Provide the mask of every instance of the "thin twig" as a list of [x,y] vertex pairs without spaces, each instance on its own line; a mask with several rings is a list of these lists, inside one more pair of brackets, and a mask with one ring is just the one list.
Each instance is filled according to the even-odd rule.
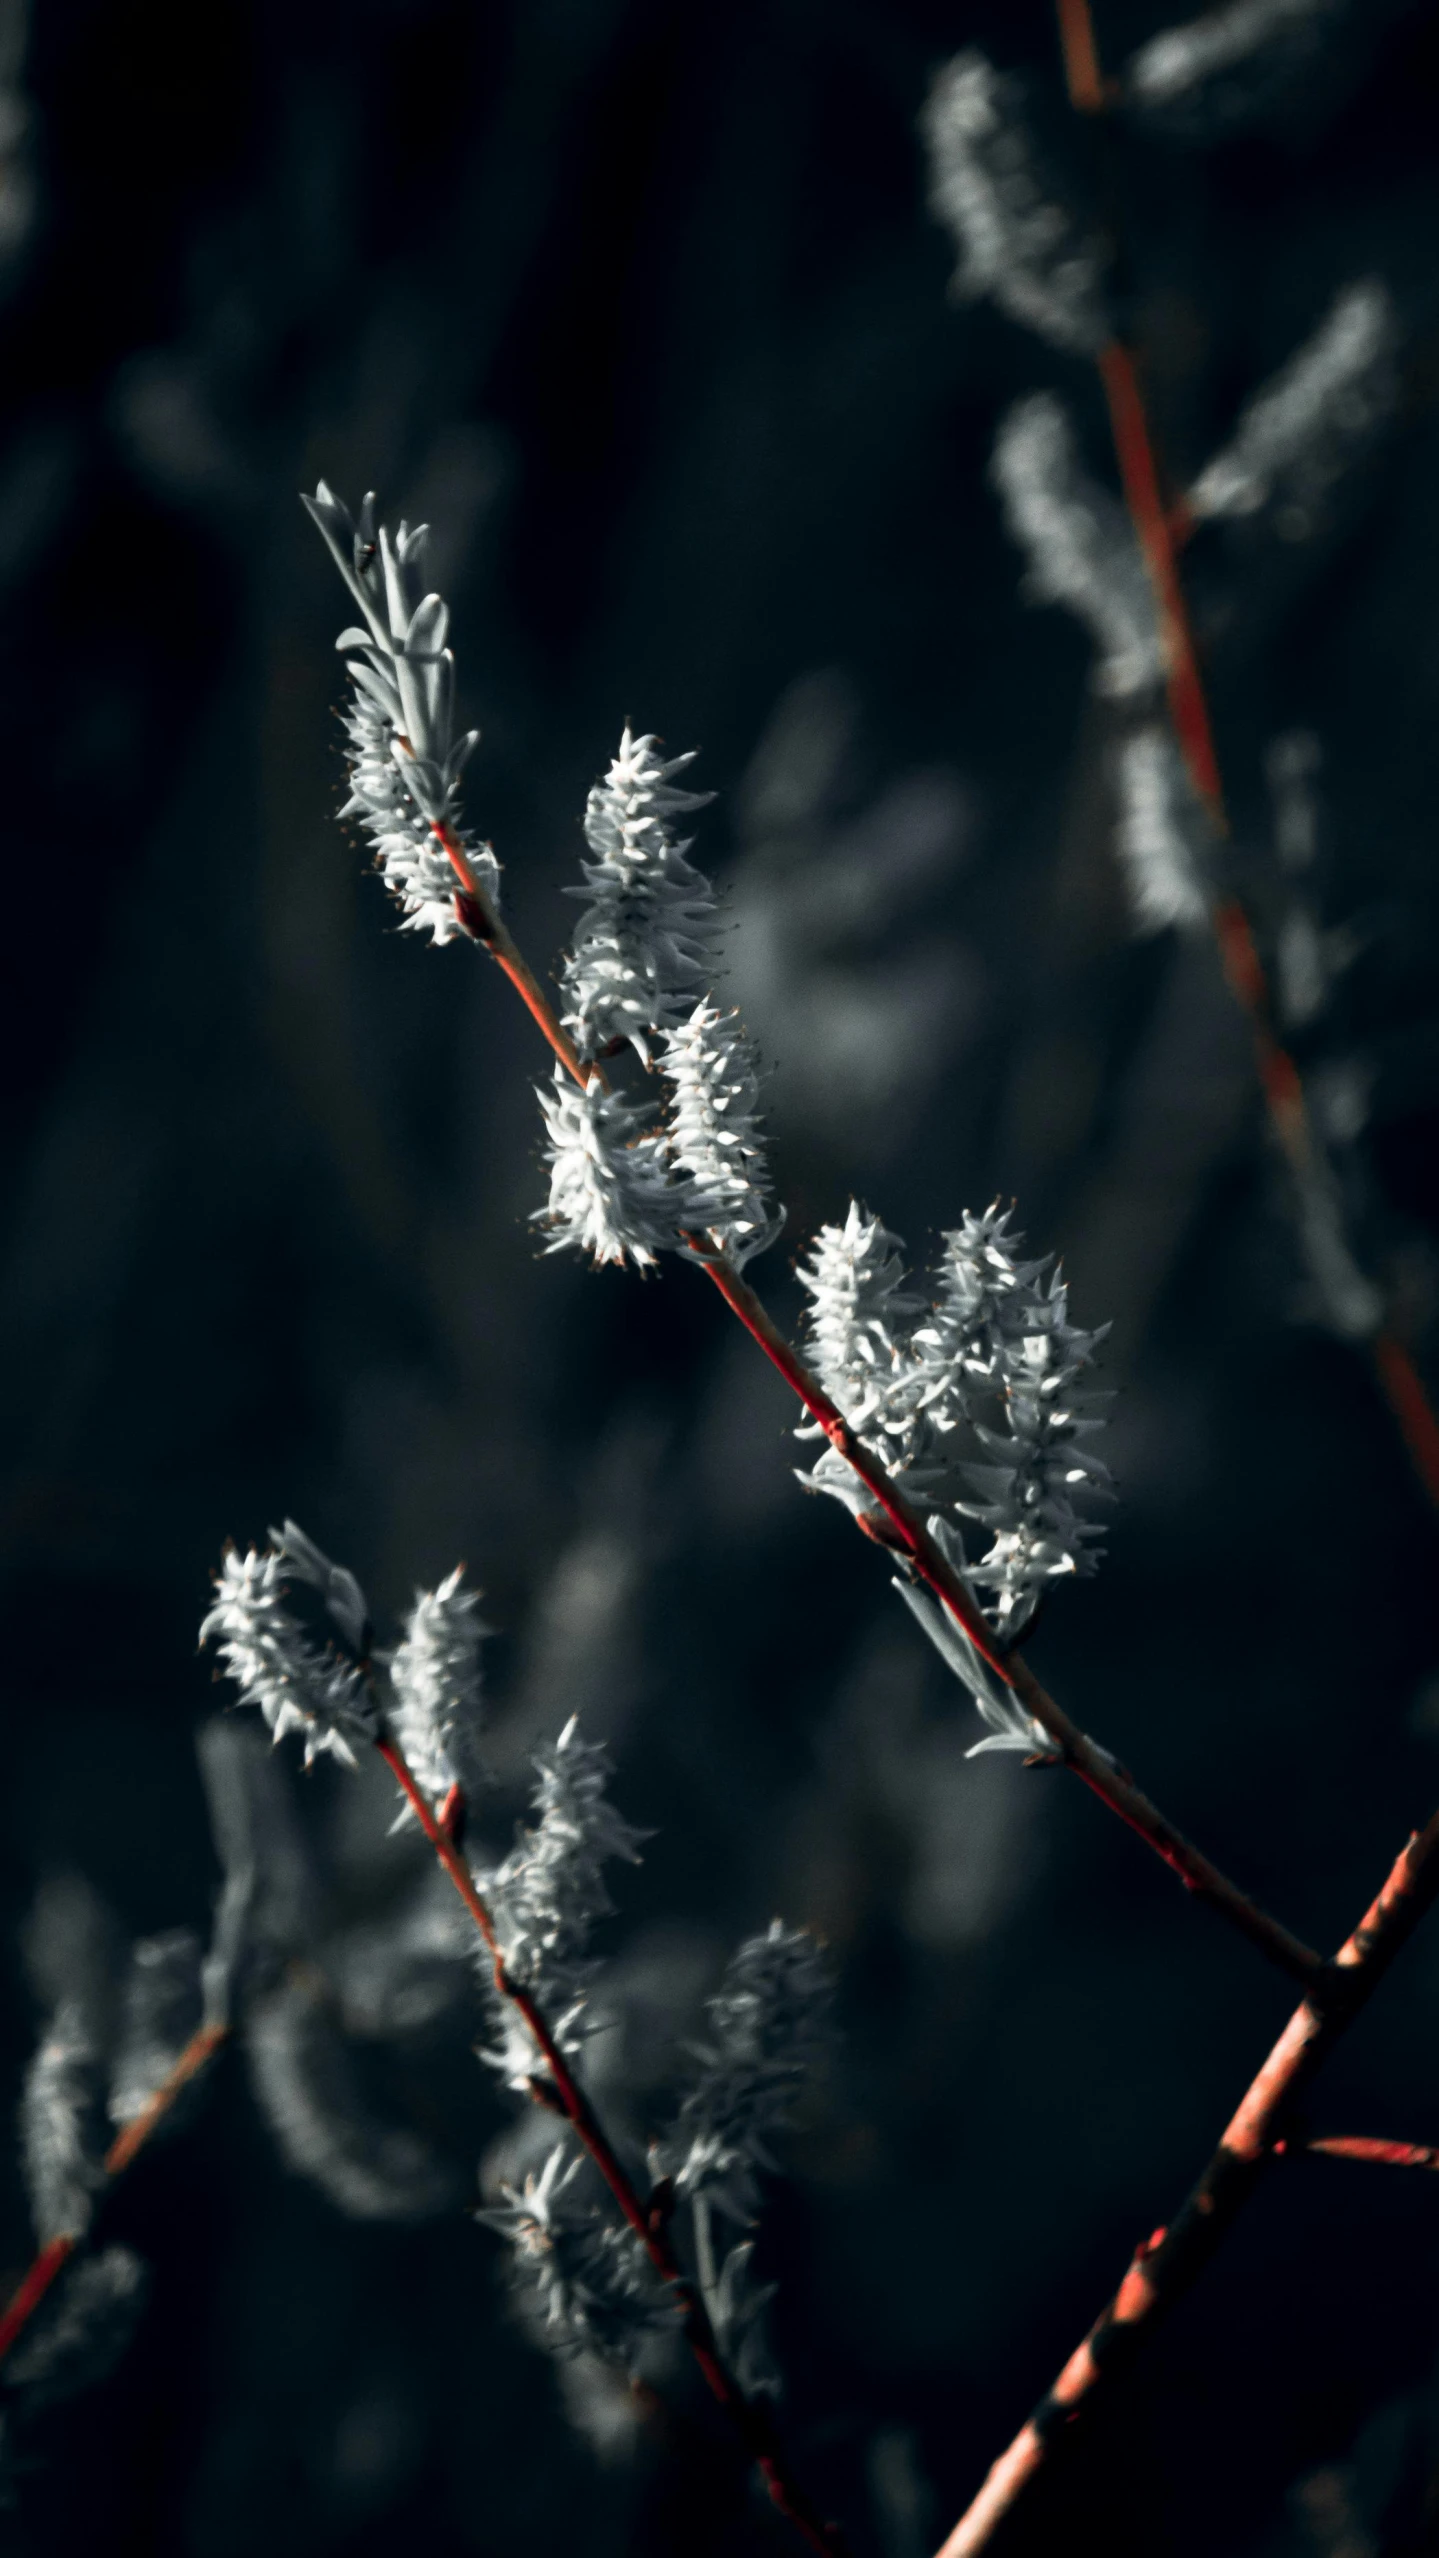
[[1088,0],[1057,0],[1060,35],[1071,102],[1079,112],[1101,114],[1107,103],[1107,95],[1100,67]]
[[938,2558],[975,2558],[1013,2511],[1078,2419],[1132,2362],[1158,2319],[1195,2281],[1279,2150],[1279,2135],[1287,2113],[1380,1982],[1393,1959],[1439,1894],[1439,1815],[1437,1811],[1423,1832],[1409,1839],[1373,1905],[1333,1960],[1334,1996],[1302,2002],[1247,2091],[1203,2173],[1175,2219],[1140,2245],[1118,2290],[941,2547]]
[[1366,2136],[1327,2136],[1275,2143],[1275,2154],[1295,2157],[1310,2154],[1359,2163],[1439,2171],[1439,2148]]
[[582,1090],[597,1076],[602,1084],[606,1079],[597,1067],[584,1065],[505,924],[485,891],[456,836],[448,826],[436,822],[431,829],[455,870],[460,886],[454,898],[455,917],[469,938],[485,947],[513,985],[552,1050]]
[[747,2399],[725,2364],[703,2299],[684,2271],[669,2234],[666,2217],[650,2195],[641,2193],[616,2153],[532,1995],[508,1973],[492,1914],[451,1834],[451,1825],[434,1813],[397,1744],[383,1736],[375,1743],[475,1924],[492,1959],[495,1988],[522,2016],[548,2072],[548,2083],[536,2084],[536,2099],[562,2112],[609,2188],[625,2220],[680,2307],[683,2333],[708,2385],[761,2474],[772,2502],[814,2550],[829,2558],[844,2558],[844,2543],[836,2525],[825,2520],[790,2473],[766,2408]]
[[947,1608],[982,1658],[1054,1742],[1057,1757],[1152,1847],[1195,1895],[1217,1909],[1290,1977],[1319,1984],[1328,1971],[1322,1959],[1243,1893],[1148,1800],[1125,1771],[1091,1741],[1048,1694],[1018,1652],[1003,1648],[922,1520],[879,1461],[869,1453],[770,1318],[756,1294],[724,1258],[704,1258],[701,1265],[729,1305],[875,1499],[892,1532],[889,1543]]
[[[1228,837],[1229,823],[1199,658],[1178,565],[1178,554],[1195,527],[1186,503],[1165,504],[1151,427],[1134,356],[1119,340],[1109,340],[1096,355],[1123,492],[1153,587],[1160,628],[1171,722],[1191,780],[1219,838]],[[1211,906],[1211,919],[1227,982],[1250,1022],[1257,1071],[1271,1125],[1300,1186],[1311,1183],[1322,1161],[1298,1068],[1276,1034],[1270,989],[1249,919],[1236,899],[1225,896]],[[1366,1344],[1381,1394],[1389,1406],[1419,1482],[1433,1505],[1439,1509],[1439,1422],[1409,1353],[1387,1327]],[[1070,103],[1082,115],[1105,114],[1116,92],[1101,70],[1090,0],[1056,0],[1061,48]]]
[[[229,2036],[228,2023],[209,2023],[198,2028],[142,2111],[121,2129],[104,2157],[103,2172],[106,2189],[125,2172],[170,2111],[182,2091],[201,2072]],[[39,2250],[0,2318],[0,2362],[6,2357],[41,2304],[60,2272],[81,2243],[80,2234],[66,2233],[51,2240]]]
[[45,2298],[51,2286],[80,2243],[77,2235],[66,2233],[51,2240],[38,2251],[0,2319],[0,2361],[7,2355]]

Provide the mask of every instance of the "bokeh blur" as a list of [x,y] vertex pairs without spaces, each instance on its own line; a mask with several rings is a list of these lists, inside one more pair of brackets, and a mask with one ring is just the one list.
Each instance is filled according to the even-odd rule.
[[[967,42],[1024,73],[1066,183],[1118,187],[1127,319],[1176,486],[1346,285],[1378,275],[1401,322],[1399,384],[1385,430],[1302,522],[1204,534],[1190,556],[1234,821],[1233,874],[1266,932],[1280,910],[1269,750],[1318,739],[1319,859],[1312,894],[1349,964],[1303,1050],[1350,1098],[1354,1248],[1439,1389],[1439,1018],[1433,738],[1439,702],[1439,17],[1422,0],[1371,0],[1327,24],[1313,54],[1197,129],[1121,123],[1106,174],[1066,110],[1050,10],[1009,0],[17,0],[0,17],[0,662],[7,752],[0,1608],[5,1703],[0,1909],[7,2109],[36,2031],[24,1945],[35,1894],[70,1876],[130,1934],[205,1929],[216,1867],[196,1729],[221,1709],[194,1634],[225,1539],[291,1514],[365,1581],[386,1622],[462,1556],[486,1593],[493,1788],[480,1825],[499,1848],[522,1805],[527,1753],[575,1712],[617,1760],[616,1798],[653,1836],[607,1934],[634,2049],[616,2085],[694,2028],[726,1947],[775,1912],[818,1927],[841,1980],[842,2044],[774,2183],[762,2259],[797,2460],[866,2558],[923,2558],[1119,2276],[1137,2239],[1172,2211],[1282,2019],[1286,1992],[1078,1784],[1007,1758],[965,1759],[978,1727],[834,1505],[805,1499],[785,1391],[697,1275],[641,1280],[540,1255],[527,1219],[545,1195],[533,1087],[546,1061],[498,973],[463,944],[438,953],[396,932],[394,912],[338,822],[343,597],[296,494],[321,476],[428,522],[473,723],[466,808],[503,861],[507,914],[537,966],[566,934],[585,795],[625,722],[702,751],[697,844],[728,894],[731,978],[770,1070],[784,1242],[750,1274],[792,1328],[793,1258],[852,1191],[918,1251],[963,1208],[1015,1197],[1034,1251],[1061,1251],[1081,1323],[1106,1322],[1119,1496],[1101,1576],[1047,1607],[1035,1665],[1186,1828],[1299,1931],[1336,1944],[1439,1789],[1438,1530],[1374,1382],[1317,1317],[1246,1034],[1205,934],[1136,936],[1113,846],[1110,712],[1090,687],[1085,643],[1023,592],[988,474],[997,421],[1013,399],[1052,384],[1070,401],[1091,471],[1113,477],[1091,376],[948,288],[953,254],[925,208],[915,120],[934,68]],[[478,2164],[509,2119],[470,2053],[462,1975],[396,2017],[370,2010],[344,1964],[423,1887],[377,1772],[279,1771],[312,1867],[318,1944],[376,2117],[424,2140],[435,2199],[403,2220],[348,2216],[279,2156],[249,2072],[230,2052],[202,2101],[104,2207],[152,2269],[145,2315],[114,2375],[27,2431],[17,2451],[2,2544],[33,2558],[436,2558],[781,2546],[695,2399],[659,2424],[600,2399],[536,2351],[509,2308],[497,2241],[468,2217]],[[1012,2544],[1104,2547],[1114,2558],[1385,2558],[1439,2546],[1439,2196],[1431,2179],[1297,2163],[1273,2180],[1222,2259],[1078,2444]],[[1439,1922],[1335,2062],[1316,2102],[1324,2127],[1439,2141]],[[1166,22],[1153,0],[1096,0],[1115,59]],[[28,2252],[18,2167],[3,2155],[3,2264]]]

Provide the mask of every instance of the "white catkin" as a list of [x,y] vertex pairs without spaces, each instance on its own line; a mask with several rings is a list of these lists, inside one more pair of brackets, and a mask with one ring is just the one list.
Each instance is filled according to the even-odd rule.
[[1140,107],[1163,107],[1180,100],[1218,74],[1237,69],[1277,41],[1314,34],[1337,13],[1336,0],[1229,0],[1229,4],[1212,9],[1185,23],[1160,32],[1139,48],[1126,65],[1123,80],[1127,96]]
[[1187,496],[1191,513],[1201,518],[1251,516],[1270,503],[1278,506],[1277,529],[1291,538],[1302,538],[1351,456],[1362,447],[1392,409],[1395,393],[1394,355],[1399,333],[1392,301],[1383,281],[1370,277],[1341,290],[1319,327],[1277,374],[1244,408],[1232,440],[1206,466]]
[[205,1972],[207,2011],[214,2022],[229,2018],[238,1986],[272,1980],[283,1963],[313,1944],[320,1922],[321,1888],[286,1777],[255,1728],[219,1717],[200,1731],[197,1748],[213,1836],[225,1877]]
[[696,2053],[697,2068],[669,2135],[656,2145],[654,2162],[692,2212],[700,2286],[723,2353],[747,2394],[779,2394],[780,2376],[768,2350],[764,2312],[775,2287],[754,2282],[752,2241],[743,2237],[716,2266],[712,2216],[717,2213],[747,2229],[758,2219],[761,2176],[773,2170],[772,2144],[791,2119],[798,2097],[828,2048],[833,1987],[826,1959],[814,1938],[775,1919],[768,1930],[740,1945],[707,2007],[708,2039]]
[[664,761],[652,736],[634,737],[627,725],[607,774],[589,793],[583,829],[593,858],[582,863],[583,887],[567,892],[585,902],[562,972],[563,1020],[583,1058],[596,1058],[613,1045],[629,1043],[648,1066],[658,1034],[678,1028],[716,973],[716,902],[711,882],[686,859],[691,839],[676,839],[670,821],[705,805],[711,796],[675,787],[675,777],[696,760],[691,752]]
[[[995,1627],[1008,1640],[1024,1627],[1050,1582],[1095,1570],[1097,1529],[1080,1505],[1109,1497],[1108,1471],[1088,1443],[1102,1426],[1101,1397],[1081,1383],[1103,1333],[1083,1333],[1069,1322],[1066,1288],[1050,1260],[1021,1261],[1008,1214],[993,1208],[946,1234],[929,1306],[905,1293],[900,1240],[852,1203],[844,1226],[824,1228],[798,1274],[811,1297],[807,1328],[814,1363],[831,1398],[912,1499],[946,1504],[930,1517],[931,1531]],[[999,1747],[1048,1748],[1034,1725],[1014,1711],[944,1612],[907,1587],[906,1600],[950,1667],[969,1688]],[[804,1482],[862,1513],[870,1497],[837,1452],[828,1446]],[[991,1532],[988,1551],[971,1563],[965,1554],[960,1520],[974,1520]]]
[[167,2077],[200,2023],[202,2009],[201,1944],[192,1931],[180,1929],[133,1944],[128,1976],[123,1987],[120,2030],[111,2076],[109,2111],[111,2121],[122,2125],[141,2114]]
[[36,2234],[42,2244],[63,2236],[79,2238],[89,2225],[95,2192],[103,2180],[102,2148],[95,2131],[105,2080],[105,2057],[84,2001],[64,1998],[57,2007],[26,2071],[21,2104],[22,2160]]
[[772,2143],[788,2122],[804,2086],[826,2049],[833,1987],[824,1953],[813,1937],[775,1919],[766,1931],[743,1942],[731,1959],[719,1988],[707,2004],[708,2038],[670,2134],[660,2145],[660,2162],[686,2200],[703,2196],[741,2226],[753,2223],[758,2211],[760,2174],[773,2170]]
[[[843,1226],[821,1227],[797,1273],[810,1301],[806,1314],[807,1336],[820,1382],[854,1429],[882,1451],[886,1438],[894,1438],[902,1451],[910,1422],[896,1391],[898,1342],[910,1318],[920,1310],[920,1299],[907,1293],[901,1241],[852,1199]],[[812,1436],[815,1425],[799,1425]]]
[[454,902],[459,879],[435,831],[442,826],[455,838],[491,911],[499,910],[499,867],[491,848],[466,834],[460,812],[460,779],[479,732],[457,733],[454,722],[454,660],[447,643],[448,611],[438,594],[422,592],[420,578],[429,528],[401,523],[393,535],[376,521],[373,495],[366,496],[357,521],[323,481],[303,499],[365,621],[339,635],[353,689],[345,717],[350,795],[341,815],[358,817],[385,883],[402,908],[406,929],[428,932],[439,945],[463,933]]
[[[608,1861],[638,1862],[641,1837],[609,1803],[605,1790],[612,1766],[604,1747],[586,1742],[572,1718],[555,1742],[536,1754],[535,1825],[521,1831],[509,1856],[484,1882],[509,1975],[537,1999],[561,2051],[577,2052],[587,2025],[585,2010],[594,1968],[586,1954],[593,1924],[612,1909],[603,1869]],[[515,2005],[492,1990],[487,1966],[484,1976],[499,2040],[487,2057],[517,2091],[526,2090],[539,2060],[528,2029]]]
[[967,50],[937,73],[921,113],[920,128],[929,161],[929,207],[952,235],[959,257],[955,289],[964,296],[990,295],[1008,315],[1068,352],[1093,355],[1109,333],[1103,294],[1103,260],[1099,247],[1044,183],[1024,119],[1022,88],[975,50]]
[[560,2135],[539,2170],[527,2174],[520,2185],[502,2181],[499,2204],[478,2211],[476,2217],[504,2237],[511,2250],[512,2276],[529,2324],[549,2350],[565,2358],[584,2351],[632,2368],[651,2333],[674,2323],[678,2309],[671,2292],[661,2284],[633,2233],[609,2213],[592,2191],[587,2161]]
[[1078,464],[1068,419],[1060,402],[1049,393],[1037,393],[1017,403],[1000,425],[991,469],[1010,531],[1028,560],[1027,590],[1036,600],[1063,604],[1087,626],[1096,645],[1095,688],[1115,698],[1129,698],[1157,690],[1164,676],[1164,656],[1152,587],[1129,517],[1118,499],[1089,479]]
[[671,1093],[667,1129],[670,1160],[692,1183],[704,1207],[705,1231],[739,1268],[774,1242],[783,1226],[783,1212],[773,1211],[767,1163],[759,1123],[760,1079],[756,1059],[736,1012],[722,1012],[707,998],[664,1042],[659,1065]]
[[329,2009],[323,1984],[298,1970],[269,1993],[251,2001],[246,2014],[245,2043],[255,2097],[285,2161],[348,2217],[377,2222],[418,2223],[454,2207],[456,2179],[429,2146],[411,2131],[376,2120],[361,2095],[352,2061]]
[[20,2110],[21,2162],[39,2240],[83,2235],[89,2224],[94,2194],[104,2182],[103,2159],[109,2136],[105,2108],[120,2016],[126,1950],[113,1918],[100,1896],[76,1873],[57,1873],[42,1883],[26,1929],[27,1964],[46,2011],[46,2021],[24,2079]]
[[115,2243],[71,2265],[6,2360],[6,2385],[24,2394],[27,2414],[67,2398],[103,2381],[125,2350],[142,2311],[148,2286],[148,2269],[131,2248]]
[[550,1182],[548,1203],[532,1220],[546,1232],[546,1252],[574,1249],[587,1253],[595,1262],[654,1267],[662,1251],[681,1249],[685,1230],[704,1226],[706,1203],[690,1180],[671,1165],[664,1136],[644,1129],[642,1111],[618,1093],[605,1091],[596,1078],[582,1091],[558,1065],[550,1089],[536,1088],[545,1124]]
[[1137,931],[1143,936],[1173,927],[1202,927],[1208,916],[1202,866],[1208,839],[1207,822],[1168,724],[1155,722],[1129,734],[1118,743],[1113,756],[1117,803],[1115,839]]
[[287,1605],[284,1594],[298,1567],[274,1545],[264,1551],[227,1552],[217,1575],[215,1599],[200,1628],[200,1642],[215,1641],[226,1673],[238,1685],[241,1703],[257,1705],[276,1741],[292,1730],[304,1736],[306,1766],[325,1751],[354,1766],[353,1739],[372,1740],[378,1731],[378,1714],[359,1665],[311,1642]]
[[[393,1736],[431,1807],[437,1810],[455,1783],[474,1785],[479,1765],[478,1739],[482,1705],[480,1647],[487,1630],[479,1616],[479,1592],[464,1587],[462,1567],[456,1567],[435,1590],[417,1592],[402,1639],[388,1661],[391,1698],[389,1721]],[[412,1807],[404,1805],[395,1826],[415,1818]]]

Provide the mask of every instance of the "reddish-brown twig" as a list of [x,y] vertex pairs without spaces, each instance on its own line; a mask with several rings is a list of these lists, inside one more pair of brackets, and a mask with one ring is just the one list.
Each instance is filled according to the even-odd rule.
[[1083,2412],[1131,2364],[1157,2320],[1195,2281],[1276,2155],[1283,2119],[1377,1985],[1439,1892],[1439,1816],[1437,1812],[1423,1831],[1410,1839],[1370,1909],[1333,1960],[1331,1997],[1301,2003],[1247,2091],[1208,2164],[1174,2221],[1140,2244],[1121,2285],[1014,2442],[993,2466],[976,2498],[945,2541],[937,2558],[969,2558],[987,2546]]
[[1088,0],[1057,0],[1060,38],[1065,64],[1067,85],[1072,103],[1079,112],[1096,114],[1104,111],[1108,97],[1100,66]]
[[1080,1730],[1041,1685],[1021,1655],[1001,1646],[920,1517],[882,1465],[869,1453],[772,1321],[759,1298],[726,1260],[706,1257],[702,1266],[738,1317],[873,1496],[891,1531],[881,1541],[897,1552],[946,1607],[986,1663],[1054,1742],[1057,1756],[1157,1852],[1195,1895],[1217,1909],[1290,1977],[1317,1983],[1327,1974],[1322,1959],[1255,1904],[1167,1820],[1118,1765]]
[[610,2142],[532,1995],[508,1973],[492,1915],[453,1839],[453,1821],[433,1811],[397,1745],[383,1736],[375,1744],[417,1817],[440,1862],[474,1922],[491,1958],[496,1989],[522,2015],[547,2074],[532,2083],[535,2099],[564,2115],[612,2194],[620,2212],[679,2305],[683,2333],[706,2382],[763,2479],[772,2502],[812,2548],[830,2558],[844,2558],[844,2543],[836,2525],[825,2521],[789,2470],[767,2410],[746,2397],[724,2363],[703,2298],[684,2272],[656,2197],[641,2193]]
[[[1116,339],[1108,341],[1097,356],[1123,492],[1153,587],[1160,627],[1171,722],[1191,780],[1219,838],[1228,834],[1228,819],[1205,689],[1177,559],[1194,528],[1187,504],[1165,502],[1144,395],[1132,353]],[[1250,1022],[1258,1076],[1272,1128],[1299,1184],[1313,1183],[1322,1162],[1298,1068],[1276,1034],[1269,985],[1251,925],[1238,901],[1227,896],[1213,903],[1211,919],[1228,983]],[[1418,1479],[1433,1505],[1439,1509],[1439,1422],[1408,1351],[1386,1327],[1366,1344],[1380,1392],[1389,1406]],[[1069,101],[1080,114],[1102,115],[1113,101],[1114,87],[1102,74],[1089,0],[1055,0]]]
[[486,949],[514,987],[555,1055],[582,1090],[594,1079],[605,1080],[597,1067],[584,1065],[534,975],[478,879],[457,837],[447,825],[437,823],[431,828],[461,882],[454,899],[455,917],[468,937]]
[[[140,2113],[122,2128],[104,2156],[103,2169],[106,2188],[122,2175],[170,2111],[185,2087],[198,2076],[227,2038],[230,2029],[224,2022],[202,2025],[181,2052],[166,2077]],[[0,2318],[0,2362],[9,2353],[82,2240],[78,2234],[62,2234],[41,2247]]]
[[[860,1522],[869,1534],[895,1551],[953,1615],[985,1662],[1050,1736],[1057,1757],[1155,1851],[1194,1895],[1220,1912],[1289,1977],[1317,1983],[1325,1974],[1322,1958],[1256,1904],[1164,1816],[1115,1762],[1080,1730],[1043,1688],[1020,1655],[1003,1650],[961,1581],[892,1477],[852,1433],[838,1409],[773,1322],[757,1295],[724,1256],[697,1250],[694,1256],[734,1313],[872,1494],[888,1528],[877,1536],[872,1522]],[[511,961],[505,969],[554,1053],[582,1086],[601,1069],[583,1066],[518,948],[506,935]],[[473,939],[488,946],[497,923],[458,841],[436,828],[463,884],[456,898],[456,913]]]
[[1318,2155],[1350,2162],[1439,2171],[1439,2148],[1365,2136],[1325,2136],[1275,2143],[1275,2155]]

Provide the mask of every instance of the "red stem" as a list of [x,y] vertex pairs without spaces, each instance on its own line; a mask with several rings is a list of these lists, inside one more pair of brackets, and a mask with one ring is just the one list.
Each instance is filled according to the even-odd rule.
[[1020,1654],[1005,1651],[921,1519],[881,1465],[862,1444],[775,1325],[756,1294],[726,1260],[705,1257],[700,1264],[735,1313],[870,1492],[890,1527],[885,1539],[943,1604],[989,1667],[1056,1744],[1057,1755],[1169,1865],[1191,1892],[1217,1909],[1290,1977],[1315,1984],[1327,1974],[1322,1958],[1261,1909],[1178,1831],[1123,1771],[1080,1730],[1040,1684]]
[[[1186,502],[1165,503],[1148,416],[1134,357],[1118,340],[1110,340],[1097,356],[1124,495],[1153,587],[1166,666],[1166,688],[1174,732],[1195,789],[1220,837],[1229,832],[1208,704],[1178,564],[1178,553],[1194,528]],[[1236,900],[1226,897],[1212,908],[1212,921],[1230,987],[1249,1018],[1259,1079],[1272,1126],[1297,1177],[1311,1173],[1319,1157],[1298,1068],[1275,1034],[1269,986],[1248,919]],[[1439,1421],[1408,1353],[1387,1329],[1371,1345],[1375,1371],[1416,1473],[1430,1502],[1439,1509]],[[1089,0],[1057,0],[1060,39],[1071,103],[1081,113],[1103,113],[1112,94],[1101,73]]]
[[80,2242],[75,2234],[64,2234],[51,2240],[39,2250],[0,2319],[0,2361],[7,2355],[45,2297],[54,2281]]
[[[1173,2222],[1141,2243],[1118,2290],[941,2547],[938,2558],[970,2558],[987,2547],[1092,2400],[1126,2370],[1160,2316],[1188,2289],[1209,2260],[1281,2147],[1278,2138],[1285,2116],[1370,1996],[1439,1892],[1439,1816],[1436,1812],[1424,1831],[1410,1839],[1370,1909],[1333,1960],[1332,1981],[1340,1995],[1301,2003],[1247,2091],[1203,2173]],[[1340,2154],[1357,2155],[1356,2145],[1344,2145]]]
[[1413,1464],[1431,1500],[1439,1509],[1439,1425],[1409,1352],[1387,1327],[1374,1336],[1372,1352],[1381,1388],[1396,1419]]
[[1088,0],[1057,0],[1060,38],[1070,99],[1077,112],[1102,114],[1110,99],[1100,68],[1097,46]]
[[[128,2168],[170,2110],[181,2092],[204,2068],[229,2035],[228,2024],[214,2023],[199,2027],[141,2113],[121,2129],[104,2157],[103,2172],[107,2184],[113,2183]],[[0,2362],[7,2355],[43,2301],[57,2276],[80,2244],[80,2234],[62,2234],[42,2246],[0,2318]]]
[[1156,595],[1166,662],[1166,680],[1173,726],[1195,786],[1221,833],[1228,828],[1207,703],[1173,545],[1168,512],[1162,496],[1145,407],[1133,358],[1119,342],[1112,339],[1099,350],[1097,362],[1106,397],[1123,490]]
[[606,1080],[595,1065],[586,1066],[557,1018],[539,984],[481,884],[458,838],[445,823],[432,823],[432,831],[449,859],[461,884],[454,900],[456,917],[469,937],[484,946],[515,988],[557,1058],[582,1090],[596,1077]]
[[1276,2144],[1276,2154],[1315,2154],[1353,2162],[1439,2171],[1439,2148],[1363,2136],[1330,2136]]
[[762,2477],[772,2502],[812,2548],[827,2558],[844,2558],[844,2543],[836,2526],[824,2520],[788,2470],[767,2410],[747,2399],[724,2364],[703,2299],[685,2273],[668,2233],[665,2217],[648,2194],[641,2194],[617,2155],[533,1997],[507,1972],[493,1917],[446,1825],[436,1816],[396,1743],[382,1736],[375,1744],[420,1822],[426,1836],[475,1923],[491,1957],[496,1989],[522,2016],[548,2072],[548,2085],[533,2087],[537,2102],[556,2102],[606,2183],[626,2222],[679,2302],[685,2338],[711,2391],[729,2419]]

